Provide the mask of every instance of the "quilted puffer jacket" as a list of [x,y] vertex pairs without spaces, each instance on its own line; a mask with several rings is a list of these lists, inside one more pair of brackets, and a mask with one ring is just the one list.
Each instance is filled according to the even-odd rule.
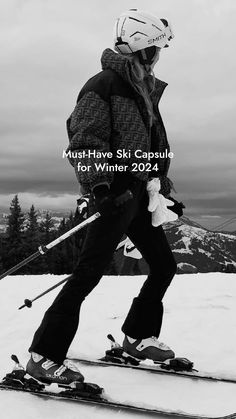
[[[130,62],[126,57],[116,53],[110,49],[106,49],[103,53],[101,58],[102,70],[88,81],[80,91],[75,108],[67,122],[67,128],[69,139],[69,146],[66,152],[70,162],[74,167],[77,177],[83,192],[88,193],[99,183],[111,183],[115,172],[107,170],[110,165],[123,165],[136,178],[147,181],[150,174],[140,163],[146,164],[149,160],[143,156],[143,151],[147,153],[151,150],[159,153],[169,149],[166,133],[158,108],[158,103],[167,84],[157,78],[155,88],[151,95],[156,119],[151,129],[149,117],[143,97],[135,89],[130,78]],[[165,195],[169,195],[171,184],[167,176],[170,160],[169,158],[158,158],[151,164],[158,163],[159,170],[155,174],[161,178],[161,192]],[[107,158],[107,152],[112,152],[112,158]],[[134,169],[141,167],[141,170],[133,170],[135,162],[138,166]],[[120,156],[118,149],[127,152]],[[134,152],[140,150],[137,157]]]

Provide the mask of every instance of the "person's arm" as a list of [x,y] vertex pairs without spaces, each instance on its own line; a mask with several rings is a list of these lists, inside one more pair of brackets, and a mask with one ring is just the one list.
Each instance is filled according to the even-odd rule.
[[[84,151],[85,156],[81,158],[70,158],[70,163],[74,166],[77,178],[82,187],[85,192],[91,192],[96,185],[101,184],[105,184],[109,185],[113,179],[113,173],[102,169],[102,166],[110,161],[105,155],[98,157],[92,155],[88,155],[89,151],[95,153],[100,152],[104,153],[109,152],[110,148],[111,122],[109,103],[101,98],[99,94],[93,91],[89,91],[80,98],[71,116],[67,122],[67,126],[70,142],[67,152],[80,152]],[[78,163],[86,169],[82,170],[78,165]]]

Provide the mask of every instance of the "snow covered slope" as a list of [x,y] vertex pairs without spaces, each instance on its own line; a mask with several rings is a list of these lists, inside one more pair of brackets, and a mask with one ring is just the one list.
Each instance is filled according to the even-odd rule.
[[[209,371],[236,376],[236,367],[235,363],[236,353],[235,345],[236,339],[236,274],[204,274],[182,275],[176,276],[165,298],[165,314],[161,339],[174,348],[178,356],[186,356],[194,361],[196,368]],[[170,407],[168,396],[172,402],[172,406],[183,409],[184,405],[190,412],[199,407],[199,412],[206,409],[214,415],[231,412],[235,404],[231,391],[225,391],[217,385],[217,392],[211,387],[203,388],[201,384],[185,385],[183,380],[179,386],[172,380],[168,382],[148,373],[142,376],[138,373],[118,371],[115,375],[105,368],[101,369],[80,366],[88,379],[95,380],[105,388],[111,397],[118,391],[119,397],[125,397],[128,388],[132,389],[132,397],[142,403],[152,403],[157,400],[158,389],[162,388],[162,403]],[[35,302],[31,309],[17,310],[26,298],[32,298],[57,281],[61,280],[62,276],[43,275],[45,276],[12,276],[1,281],[0,304],[0,375],[3,376],[12,366],[9,355],[16,352],[22,363],[26,363],[28,356],[27,349],[31,341],[33,333],[41,320],[44,312],[57,293],[56,291]],[[104,277],[92,294],[85,301],[81,315],[81,325],[69,351],[70,357],[101,357],[108,346],[106,336],[109,331],[122,342],[122,334],[120,328],[133,298],[138,292],[145,278],[141,277]],[[44,418],[71,419],[121,418],[136,417],[125,412],[107,411],[102,408],[88,407],[59,402],[44,401],[32,396],[15,393],[0,392],[1,411],[10,419]],[[122,379],[126,383],[122,389]],[[192,401],[195,394],[195,405]]]

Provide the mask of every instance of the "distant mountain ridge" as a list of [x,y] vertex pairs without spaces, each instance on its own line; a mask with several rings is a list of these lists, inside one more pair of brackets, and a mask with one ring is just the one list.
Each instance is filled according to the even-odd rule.
[[177,263],[186,263],[193,266],[194,271],[201,272],[212,272],[216,271],[229,272],[236,272],[236,238],[234,234],[211,231],[196,224],[191,221],[186,217],[181,217],[176,223],[166,230],[167,237],[171,245],[172,250],[174,253]]
[[[178,266],[178,273],[213,272],[236,272],[236,236],[234,233],[211,231],[201,226],[197,223],[189,219],[185,216],[183,216],[173,223],[164,224],[164,229],[166,234]],[[135,260],[131,263],[131,258],[123,256],[123,253],[120,249],[115,257],[115,261],[122,264],[122,274],[145,274],[149,271],[146,263],[143,259]],[[131,271],[134,273],[127,272],[127,269]]]

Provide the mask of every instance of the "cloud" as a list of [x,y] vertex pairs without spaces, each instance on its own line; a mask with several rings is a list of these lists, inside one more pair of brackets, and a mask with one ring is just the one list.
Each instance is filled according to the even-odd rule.
[[[62,151],[68,144],[65,122],[74,106],[78,92],[87,79],[100,70],[100,56],[103,49],[112,46],[112,29],[114,20],[120,13],[133,5],[131,1],[122,0],[118,3],[113,2],[89,0],[81,6],[81,2],[70,0],[69,4],[63,0],[45,1],[10,0],[0,4],[0,36],[1,85],[0,112],[1,116],[0,135],[1,148],[0,161],[1,191],[2,197],[19,192],[28,199],[37,199],[44,204],[55,204],[62,197],[61,204],[66,205],[79,190],[72,168],[61,156]],[[210,209],[210,215],[232,212],[235,207],[235,115],[236,61],[232,49],[232,41],[236,35],[235,21],[236,1],[208,0],[161,0],[157,3],[152,0],[147,4],[150,11],[157,11],[171,20],[175,35],[171,47],[162,51],[160,60],[155,70],[157,76],[169,83],[160,104],[161,111],[175,156],[171,164],[170,176],[175,182],[180,195],[187,200],[189,209],[194,212],[201,211],[203,215]],[[137,7],[144,8],[143,1],[136,0]]]
[[[74,193],[75,194],[63,194],[52,196],[38,194],[32,193],[18,193],[19,202],[21,207],[23,211],[29,210],[32,204],[34,205],[36,209],[48,209],[60,211],[65,210],[70,211],[74,211],[76,207],[76,199],[78,198],[78,194]],[[1,208],[8,209],[13,198],[15,194],[8,194],[0,195]]]
[[208,215],[201,215],[201,218],[205,218],[216,219],[221,219],[221,216],[217,215],[212,215],[206,214]]

